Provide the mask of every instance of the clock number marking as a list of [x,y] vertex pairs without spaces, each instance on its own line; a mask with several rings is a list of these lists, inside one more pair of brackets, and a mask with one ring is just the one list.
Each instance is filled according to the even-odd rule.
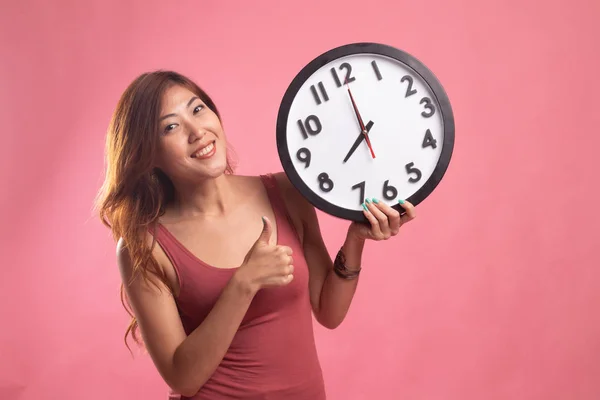
[[302,136],[306,139],[308,138],[308,134],[312,135],[316,135],[320,133],[322,129],[321,123],[318,117],[314,115],[309,115],[303,123],[300,118],[297,122],[299,127],[301,131]]
[[426,148],[426,147],[430,146],[434,149],[437,148],[437,140],[433,138],[433,136],[431,133],[430,129],[427,129],[422,143],[422,148]]
[[344,62],[340,67],[340,70],[345,69],[346,69],[346,75],[344,81],[345,83],[349,83],[355,80],[355,77],[351,77],[352,66],[348,63]]
[[[317,105],[320,105],[322,102],[321,97],[317,91],[316,86],[311,84],[310,89]],[[328,101],[329,99],[328,95],[323,84],[323,82],[319,82],[318,85],[320,91],[323,98],[323,101]]]
[[[352,68],[352,67],[349,63],[345,62],[340,65],[339,69],[342,70],[346,69],[346,73],[345,78],[343,82],[345,83],[349,83],[355,80],[356,78],[351,76]],[[342,81],[340,81],[339,77],[335,68],[331,68],[330,70],[337,87],[341,87],[342,85]]]
[[356,184],[351,187],[352,190],[359,189],[360,189],[359,196],[359,205],[361,205],[363,204],[365,200],[364,195],[365,197],[365,181],[363,181],[361,182]]
[[305,168],[308,168],[310,164],[311,159],[311,155],[310,151],[306,148],[302,148],[300,149],[299,149],[296,155],[298,160],[304,163],[305,164]]
[[382,76],[375,60],[374,59],[371,63],[372,66],[374,70],[376,76],[378,80],[382,80]]
[[393,186],[388,184],[390,180],[386,180],[384,183],[383,188],[383,197],[388,200],[393,200],[397,197],[398,193],[396,188]]
[[421,171],[415,167],[414,166],[414,162],[409,162],[405,167],[408,174],[414,174],[417,176],[415,177],[411,177],[409,178],[409,182],[413,183],[417,182],[421,179],[422,175]]
[[330,179],[327,173],[322,173],[318,175],[319,185],[320,189],[325,192],[329,192],[333,189],[334,185],[333,181]]
[[335,68],[333,66],[330,70],[332,74],[332,75],[337,87],[341,87],[342,85],[340,81]]
[[425,104],[424,108],[428,110],[429,110],[429,112],[423,111],[421,114],[423,117],[428,118],[434,115],[435,111],[435,107],[431,102],[430,98],[426,97],[423,97],[420,102],[419,104],[421,104],[425,103]]
[[405,94],[405,98],[417,93],[417,91],[416,89],[412,89],[413,82],[413,78],[411,76],[407,75],[406,75],[401,78],[401,82],[403,82],[407,81],[408,83],[407,89]]

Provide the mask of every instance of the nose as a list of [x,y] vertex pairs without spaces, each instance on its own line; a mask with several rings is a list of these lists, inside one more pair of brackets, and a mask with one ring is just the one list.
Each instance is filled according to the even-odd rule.
[[206,134],[206,130],[199,124],[190,124],[189,128],[188,141],[190,144],[198,140],[202,139],[205,134]]

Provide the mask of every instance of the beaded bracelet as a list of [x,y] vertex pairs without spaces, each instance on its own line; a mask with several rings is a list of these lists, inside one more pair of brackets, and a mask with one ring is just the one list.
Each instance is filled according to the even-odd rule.
[[334,262],[334,271],[341,279],[349,280],[357,278],[362,268],[360,268],[357,270],[351,270],[346,267],[346,261],[345,256],[342,251],[342,248],[338,252]]

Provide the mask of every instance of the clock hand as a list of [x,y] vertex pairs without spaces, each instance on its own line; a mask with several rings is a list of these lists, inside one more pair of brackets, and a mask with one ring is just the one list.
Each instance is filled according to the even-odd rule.
[[365,127],[365,131],[361,131],[357,138],[353,144],[350,150],[346,156],[343,161],[345,163],[359,146],[362,140],[366,138],[368,139],[368,136],[365,135],[365,132],[369,132],[371,129],[374,123],[370,120]]
[[360,126],[361,128],[361,132],[364,136],[372,156],[372,158],[376,158],[372,148],[370,141],[368,137],[368,133],[366,129],[361,116],[358,110],[357,106],[355,102],[348,83],[348,82],[347,78],[345,83],[352,103],[352,105],[354,110]]
[[373,159],[374,157],[375,159],[375,154],[374,154],[370,140],[368,135],[368,131],[366,129],[361,133],[363,133],[365,140],[370,150]]

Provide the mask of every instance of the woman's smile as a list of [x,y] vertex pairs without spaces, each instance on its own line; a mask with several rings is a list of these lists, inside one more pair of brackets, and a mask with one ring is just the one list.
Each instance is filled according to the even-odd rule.
[[203,159],[209,158],[213,156],[216,152],[216,148],[215,141],[211,141],[210,143],[205,146],[203,146],[194,152],[191,156],[192,158]]

